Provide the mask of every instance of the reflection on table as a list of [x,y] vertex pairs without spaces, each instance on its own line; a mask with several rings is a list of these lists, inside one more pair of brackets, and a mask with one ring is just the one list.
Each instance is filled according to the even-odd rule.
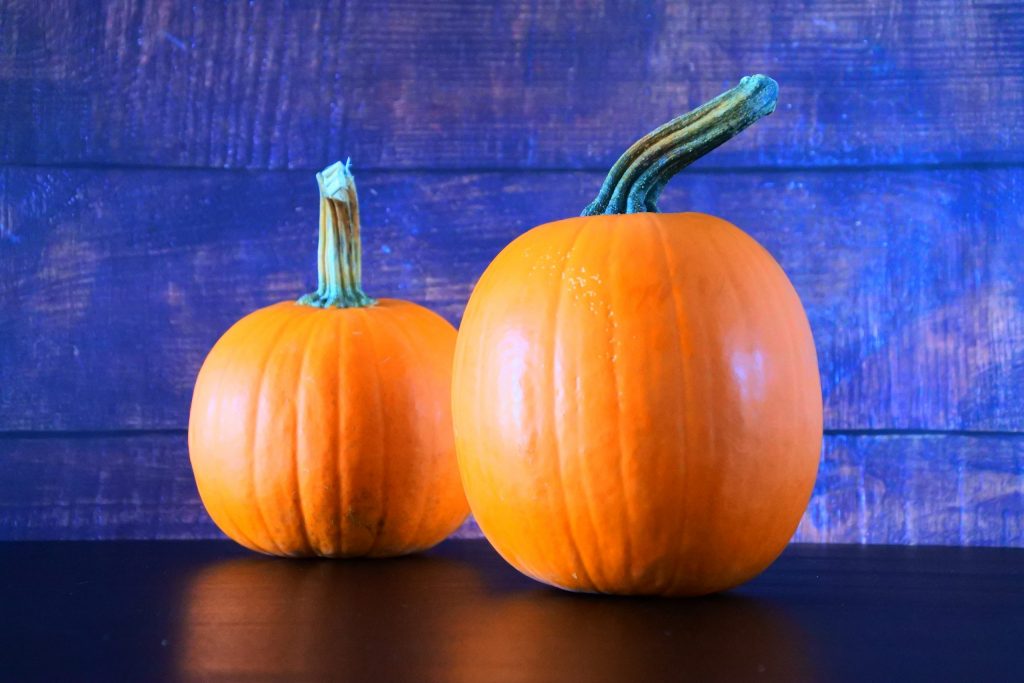
[[564,593],[509,572],[497,557],[471,558],[452,553],[381,561],[293,561],[255,556],[215,562],[197,571],[184,588],[176,664],[180,676],[196,680],[253,676],[275,678],[331,677],[341,680],[551,681],[644,681],[667,678],[733,680],[751,678],[794,681],[817,678],[807,651],[809,634],[777,604],[760,598],[726,595],[694,600],[629,599]]

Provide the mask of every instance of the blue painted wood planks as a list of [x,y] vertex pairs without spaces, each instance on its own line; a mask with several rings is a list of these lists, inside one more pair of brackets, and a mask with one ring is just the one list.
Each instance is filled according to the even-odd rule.
[[372,294],[415,299],[457,322],[476,277],[506,242],[534,224],[576,214],[593,196],[607,167],[636,136],[755,72],[770,73],[782,86],[779,111],[672,182],[663,209],[707,211],[730,219],[769,248],[790,275],[808,310],[817,343],[829,433],[815,497],[796,539],[813,541],[1024,545],[1024,6],[1017,2],[965,3],[948,0],[907,5],[882,0],[748,3],[593,0],[548,5],[512,0],[268,3],[75,0],[49,5],[0,0],[0,538],[205,537],[215,532],[194,494],[182,438],[194,374],[216,337],[244,313],[310,289],[314,275],[316,200],[312,171],[351,154],[363,198],[367,287]]
[[23,164],[120,164],[185,167],[318,168],[340,155],[351,154],[363,168],[607,168],[626,144],[663,121],[717,94],[747,73],[766,72],[782,83],[779,111],[703,163],[714,166],[800,166],[1023,161],[1024,9],[1018,2],[970,3],[944,0],[906,5],[888,0],[832,0],[812,4],[779,0],[764,2],[592,0],[558,4],[508,0],[259,2],[74,1],[51,4],[5,1],[0,26],[0,161]]
[[[818,542],[1024,546],[1024,440],[1021,436],[865,435],[831,435],[827,435],[817,485],[795,541]],[[222,536],[204,512],[192,479],[183,431],[125,434],[46,436],[0,438],[0,456],[6,476],[0,479],[0,539],[216,538]],[[478,538],[479,530],[470,519],[458,534]]]
[[[298,296],[314,285],[317,202],[311,173],[7,169],[0,195],[6,218],[6,237],[0,244],[0,334],[10,351],[0,367],[0,430],[184,428],[192,384],[206,352],[228,326],[254,308]],[[1024,169],[989,170],[685,173],[674,181],[663,203],[667,210],[697,209],[725,217],[757,237],[785,267],[807,308],[819,353],[828,429],[1019,430],[1024,394],[1024,245],[1020,221],[1024,211]],[[503,246],[532,225],[575,214],[602,182],[598,173],[358,173],[362,201],[366,288],[372,295],[413,299],[457,322],[474,281]]]

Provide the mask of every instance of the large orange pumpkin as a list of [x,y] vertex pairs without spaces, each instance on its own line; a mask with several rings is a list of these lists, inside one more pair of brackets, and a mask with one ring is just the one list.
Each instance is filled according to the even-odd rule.
[[570,590],[630,594],[698,595],[731,588],[757,575],[778,556],[794,532],[811,495],[819,458],[822,432],[821,394],[813,339],[801,302],[780,266],[755,240],[723,219],[697,213],[657,214],[657,195],[672,174],[774,109],[778,86],[769,78],[755,75],[700,108],[656,130],[625,152],[585,215],[536,227],[512,242],[490,264],[471,295],[458,337],[453,380],[453,415],[460,468],[469,504],[484,534],[511,564],[536,579]]
[[200,495],[213,520],[230,537],[255,551],[288,556],[390,556],[422,550],[443,540],[468,514],[455,459],[450,410],[450,378],[456,330],[441,317],[413,303],[391,299],[372,300],[362,292],[357,195],[349,167],[338,163],[317,175],[321,196],[318,290],[296,302],[282,302],[254,312],[231,327],[209,352],[196,381],[189,424],[189,452]]

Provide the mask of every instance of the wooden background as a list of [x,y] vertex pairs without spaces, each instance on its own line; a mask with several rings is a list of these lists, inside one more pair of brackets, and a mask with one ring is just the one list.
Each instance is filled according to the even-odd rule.
[[191,388],[204,354],[230,323],[255,308],[312,288],[317,210],[314,170],[351,155],[362,196],[368,292],[423,302],[457,323],[474,280],[503,244],[534,224],[576,214],[592,198],[609,164],[637,136],[755,72],[769,73],[782,84],[778,112],[673,181],[662,207],[713,212],[741,226],[768,247],[788,271],[808,310],[818,347],[826,410],[825,448],[816,493],[796,538],[808,541],[1024,545],[1024,7],[1018,2],[831,0],[818,2],[438,0],[255,2],[142,0],[0,1],[0,538],[192,538],[218,535],[197,499],[184,442]]

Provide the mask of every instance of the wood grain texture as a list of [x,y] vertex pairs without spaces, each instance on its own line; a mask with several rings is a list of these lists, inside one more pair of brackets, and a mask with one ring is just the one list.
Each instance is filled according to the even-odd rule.
[[185,434],[152,434],[127,437],[0,437],[0,464],[4,473],[0,478],[0,540],[68,539],[103,540],[122,538],[210,538],[220,535],[200,503],[189,463]]
[[1024,161],[1024,10],[1018,2],[839,0],[811,4],[780,0],[754,4],[713,0],[585,0],[569,3],[488,0],[267,2],[121,0],[3,0],[0,4],[0,160],[20,164],[93,164],[315,169],[345,152],[367,168],[607,168],[628,143],[660,123],[718,93],[748,73],[767,72],[783,85],[779,112],[707,160],[717,166],[902,164]]
[[1019,683],[1024,660],[1023,549],[822,545],[794,544],[763,575],[727,594],[684,600],[576,596],[544,587],[513,569],[484,541],[447,543],[419,556],[366,562],[288,561],[260,556],[224,541],[113,542],[109,543],[0,543],[0,633],[5,679],[19,683],[78,681],[173,681],[179,683],[281,683],[312,681],[450,683],[610,683],[662,681],[797,683],[861,683],[871,681]]
[[[235,172],[6,169],[0,179],[0,430],[83,430],[185,428],[193,381],[204,356],[221,333],[250,310],[312,290],[315,279],[316,194],[312,175],[304,172]],[[762,241],[787,270],[808,310],[818,349],[829,429],[1024,430],[1024,168],[950,171],[686,173],[668,187],[665,210],[695,209],[724,216]],[[365,288],[372,295],[410,299],[432,307],[456,323],[475,280],[502,246],[530,226],[577,213],[601,184],[596,173],[361,173],[356,168],[364,219]]]
[[[893,435],[827,435],[815,493],[795,540],[814,542],[1024,546],[1024,435],[997,436]],[[5,473],[0,479],[0,540],[155,538],[222,538],[200,504],[191,473],[184,433],[153,433],[130,436],[0,437],[0,459]],[[462,538],[480,537],[480,531],[470,519],[457,533]]]
[[810,505],[794,540],[804,542],[1024,546],[1024,436],[968,435],[827,435],[825,452]]
[[[703,210],[729,219],[766,244],[790,274],[808,310],[818,347],[828,428],[856,433],[829,435],[815,498],[796,538],[811,541],[1022,545],[1024,384],[1024,9],[1019,2],[853,0],[740,2],[647,0],[579,0],[570,4],[503,0],[252,2],[145,0],[0,0],[0,216],[0,433],[0,538],[190,538],[217,535],[195,497],[182,435],[197,367],[219,334],[246,312],[312,288],[317,197],[311,171],[351,154],[363,194],[367,290],[424,303],[457,323],[474,280],[503,245],[531,225],[576,214],[595,194],[605,169],[637,136],[758,71],[773,75],[782,85],[779,111],[677,179],[665,195],[664,210]],[[11,435],[49,430],[157,430],[131,436]],[[860,434],[862,430],[936,430],[933,435]]]
[[[76,540],[224,538],[206,513],[199,498],[189,460],[186,433],[172,431],[147,433],[43,435],[22,436],[0,435],[0,541],[52,539]],[[470,523],[455,536],[479,537],[475,524]]]

